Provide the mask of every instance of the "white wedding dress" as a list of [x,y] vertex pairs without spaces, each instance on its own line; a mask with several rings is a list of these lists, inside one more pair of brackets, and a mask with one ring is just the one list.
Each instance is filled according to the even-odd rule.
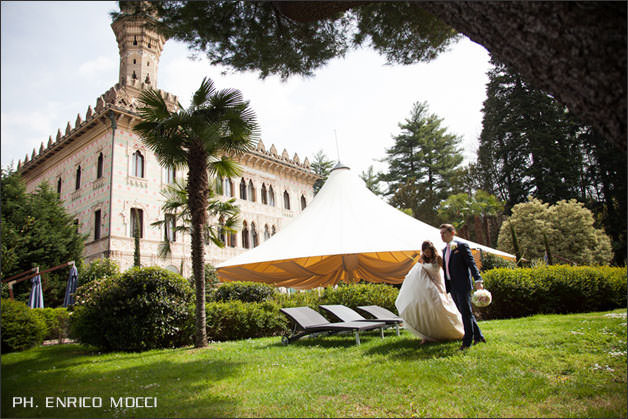
[[[445,286],[438,264],[417,263],[410,271],[405,278],[395,304],[400,315],[404,320],[405,327],[414,334],[429,341],[437,341],[461,339],[464,335],[464,329],[461,316],[450,294],[445,293]],[[440,287],[442,291],[438,289],[436,284]]]

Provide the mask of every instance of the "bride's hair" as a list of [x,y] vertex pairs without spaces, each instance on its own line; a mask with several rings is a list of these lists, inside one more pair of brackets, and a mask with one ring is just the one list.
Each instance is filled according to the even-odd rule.
[[[424,241],[422,244],[421,249],[422,255],[421,255],[425,263],[433,263],[437,260],[438,254],[434,245],[431,241]],[[426,249],[431,249],[432,253],[432,255],[430,258],[426,257],[425,252]]]

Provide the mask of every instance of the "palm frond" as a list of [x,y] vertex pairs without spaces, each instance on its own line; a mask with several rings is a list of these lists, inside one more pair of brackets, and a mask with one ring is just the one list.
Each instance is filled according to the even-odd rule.
[[215,93],[215,87],[213,81],[206,76],[201,83],[200,87],[194,94],[192,99],[191,108],[198,108],[205,105],[210,102],[211,98]]

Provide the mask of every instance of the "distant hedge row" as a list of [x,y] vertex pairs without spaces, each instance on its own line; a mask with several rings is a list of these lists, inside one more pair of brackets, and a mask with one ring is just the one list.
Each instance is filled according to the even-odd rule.
[[563,313],[602,311],[625,307],[627,303],[627,275],[626,268],[612,267],[575,267],[564,265],[533,268],[509,269],[505,268],[494,269],[483,273],[484,285],[492,294],[493,300],[491,305],[478,310],[483,319],[509,318],[520,317],[536,314]]

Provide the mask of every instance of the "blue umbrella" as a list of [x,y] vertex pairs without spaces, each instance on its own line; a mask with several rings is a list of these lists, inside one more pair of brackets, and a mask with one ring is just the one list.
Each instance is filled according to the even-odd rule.
[[29,299],[29,308],[44,308],[43,296],[41,283],[41,279],[39,274],[31,279],[32,287],[31,293]]
[[74,294],[76,291],[78,283],[78,274],[76,266],[72,264],[67,284],[66,289],[63,305],[63,307],[67,307],[74,304],[75,300],[74,298]]

